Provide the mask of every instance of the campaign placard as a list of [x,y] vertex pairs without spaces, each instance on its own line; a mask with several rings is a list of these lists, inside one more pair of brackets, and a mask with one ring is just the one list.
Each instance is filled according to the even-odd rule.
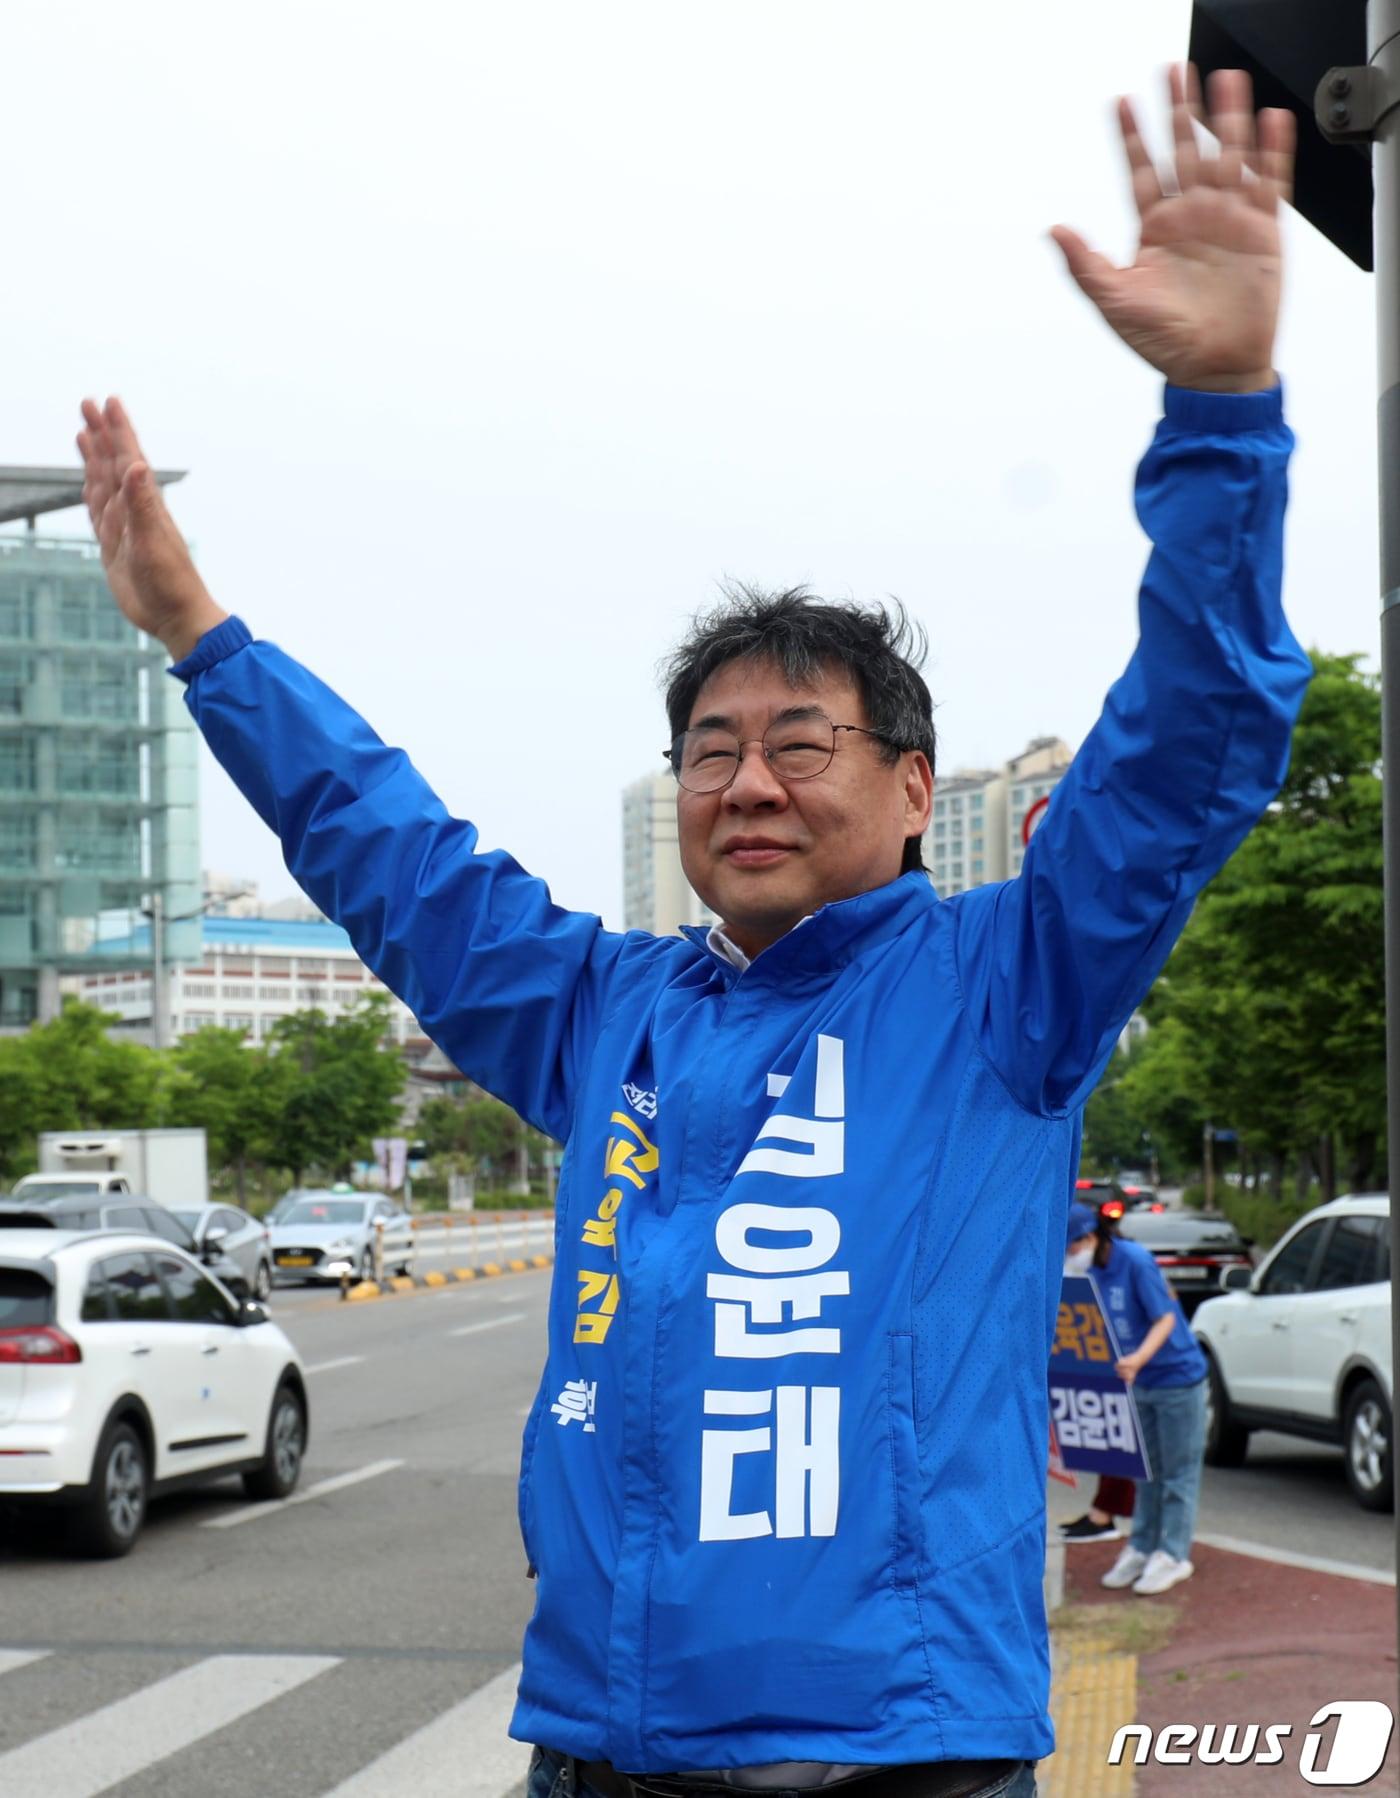
[[1068,1469],[1144,1480],[1152,1478],[1131,1389],[1116,1375],[1115,1368],[1121,1352],[1090,1275],[1070,1275],[1063,1282],[1049,1369],[1049,1385],[1052,1427],[1064,1467]]

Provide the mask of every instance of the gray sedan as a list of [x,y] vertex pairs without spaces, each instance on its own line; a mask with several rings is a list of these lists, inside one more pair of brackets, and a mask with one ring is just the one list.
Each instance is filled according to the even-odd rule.
[[272,1257],[270,1233],[263,1223],[236,1207],[220,1203],[211,1203],[200,1206],[171,1207],[172,1215],[185,1226],[201,1251],[217,1246],[238,1264],[251,1294],[258,1300],[266,1300],[272,1288]]
[[393,1272],[408,1273],[417,1255],[410,1218],[389,1199],[352,1190],[305,1193],[281,1215],[271,1230],[273,1277],[278,1284],[296,1281],[339,1281],[346,1275],[366,1281]]

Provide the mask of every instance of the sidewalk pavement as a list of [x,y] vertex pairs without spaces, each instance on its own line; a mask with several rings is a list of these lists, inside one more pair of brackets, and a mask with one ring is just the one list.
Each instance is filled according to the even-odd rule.
[[[1061,1547],[1052,1541],[1046,1593],[1052,1614],[1054,1677],[1051,1706],[1060,1746],[1037,1775],[1045,1798],[1287,1798],[1319,1788],[1299,1773],[1299,1758],[1314,1715],[1333,1700],[1372,1699],[1397,1709],[1396,1590],[1394,1584],[1318,1570],[1198,1541],[1191,1554],[1196,1573],[1161,1597],[1143,1598],[1099,1584],[1122,1545],[1117,1541]],[[1237,1725],[1259,1724],[1262,1753],[1264,1724],[1291,1724],[1277,1764],[1205,1765],[1192,1755],[1187,1764],[1133,1763],[1131,1743],[1122,1766],[1109,1767],[1107,1757],[1116,1729],[1134,1721],[1157,1731],[1170,1724]],[[1383,1770],[1364,1788],[1377,1796],[1400,1791],[1400,1737],[1393,1733]],[[1318,1726],[1325,1744],[1315,1759],[1323,1770],[1336,1724]]]

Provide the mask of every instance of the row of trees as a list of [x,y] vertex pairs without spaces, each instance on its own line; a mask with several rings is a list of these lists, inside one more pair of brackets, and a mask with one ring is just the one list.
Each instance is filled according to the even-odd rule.
[[525,1184],[532,1167],[540,1166],[555,1147],[551,1139],[524,1123],[509,1107],[487,1094],[464,1097],[439,1096],[426,1101],[419,1112],[417,1133],[435,1163],[453,1171],[480,1174],[489,1188]]
[[207,1131],[211,1170],[230,1170],[241,1201],[251,1172],[284,1171],[296,1185],[312,1170],[328,1178],[347,1177],[355,1161],[368,1158],[372,1138],[393,1133],[406,1072],[400,1055],[386,1044],[390,1004],[384,995],[365,995],[357,1009],[331,1019],[318,1010],[299,1012],[278,1020],[264,1045],[251,1045],[235,1030],[206,1028],[162,1052],[108,1036],[111,1017],[93,1006],[70,1002],[55,1021],[0,1041],[0,1174],[12,1181],[35,1164],[37,1134],[44,1131],[201,1126]]
[[1246,1180],[1281,1197],[1290,1181],[1304,1202],[1316,1182],[1323,1196],[1385,1184],[1384,973],[1379,682],[1359,668],[1359,657],[1312,653],[1316,672],[1293,737],[1291,767],[1280,797],[1205,892],[1145,1007],[1150,1029],[1132,1053],[1116,1057],[1085,1113],[1085,1161],[1098,1170],[1143,1164],[1149,1140],[1166,1171],[1187,1179],[1200,1166],[1205,1125],[1237,1132],[1240,1168]]

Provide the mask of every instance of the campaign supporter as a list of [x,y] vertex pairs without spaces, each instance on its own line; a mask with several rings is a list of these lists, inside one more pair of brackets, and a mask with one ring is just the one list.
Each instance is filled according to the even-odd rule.
[[1182,1310],[1150,1252],[1140,1244],[1123,1239],[1087,1206],[1072,1204],[1067,1225],[1068,1259],[1078,1271],[1090,1271],[1121,1354],[1115,1372],[1133,1387],[1151,1478],[1139,1484],[1131,1537],[1101,1583],[1111,1588],[1130,1586],[1138,1595],[1158,1595],[1193,1574],[1189,1553],[1194,1531],[1206,1429],[1206,1361]]
[[1079,1517],[1060,1525],[1060,1538],[1067,1543],[1102,1540],[1116,1537],[1118,1533],[1114,1521],[1117,1517],[1132,1518],[1135,1504],[1135,1482],[1124,1476],[1103,1475],[1099,1477],[1089,1509]]
[[[916,636],[898,610],[739,590],[695,626],[672,660],[666,697],[681,857],[689,883],[723,923],[660,939],[556,907],[546,887],[448,813],[413,766],[313,674],[217,606],[194,569],[119,401],[84,405],[87,496],[111,585],[128,619],[163,639],[211,749],[281,841],[290,871],[461,1070],[564,1143],[545,1371],[524,1434],[518,1510],[536,1596],[511,1734],[535,1746],[529,1798],[848,1789],[858,1798],[1026,1798],[1052,1741],[1044,1600],[1047,1375],[1085,1100],[1207,882],[1278,791],[1309,669],[1280,608],[1288,433],[1272,359],[1280,270],[1277,210],[1291,171],[1290,115],[1253,111],[1246,77],[1217,77],[1210,116],[1219,156],[1198,146],[1186,74],[1173,74],[1174,176],[1162,185],[1127,106],[1120,117],[1143,241],[1135,264],[1119,270],[1062,227],[1055,235],[1073,276],[1116,332],[1166,378],[1164,415],[1137,475],[1137,513],[1153,545],[1140,595],[1140,641],[1028,846],[1020,878],[940,899],[921,868],[936,745]],[[562,717],[560,805],[577,790]]]

